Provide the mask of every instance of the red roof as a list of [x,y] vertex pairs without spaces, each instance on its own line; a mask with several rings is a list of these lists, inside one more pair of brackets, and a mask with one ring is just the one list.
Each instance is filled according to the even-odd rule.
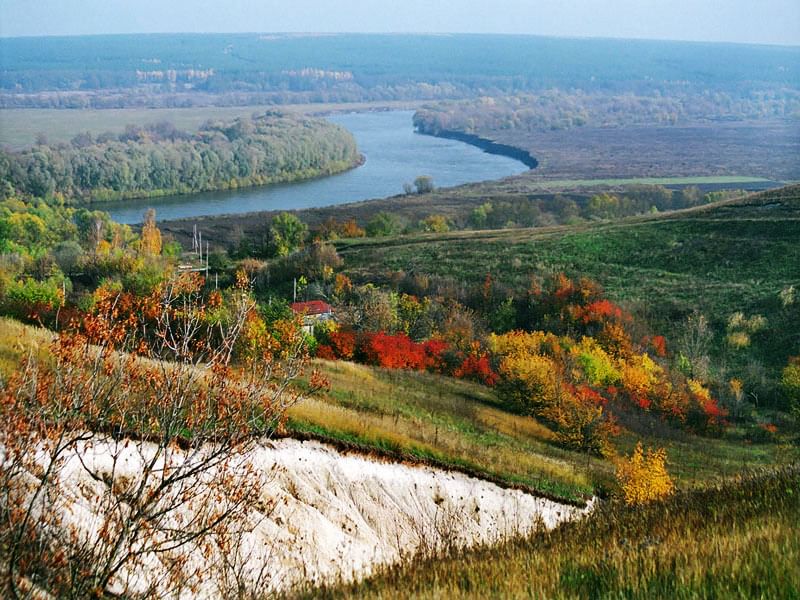
[[292,311],[298,314],[311,315],[317,315],[331,313],[333,308],[327,303],[323,301],[315,300],[315,301],[291,303],[291,307]]

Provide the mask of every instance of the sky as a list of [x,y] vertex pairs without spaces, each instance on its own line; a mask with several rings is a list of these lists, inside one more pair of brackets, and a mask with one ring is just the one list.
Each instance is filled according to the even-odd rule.
[[116,33],[199,32],[335,32],[506,33],[577,37],[610,37],[800,45],[800,0],[359,0],[0,0],[0,36],[65,35]]

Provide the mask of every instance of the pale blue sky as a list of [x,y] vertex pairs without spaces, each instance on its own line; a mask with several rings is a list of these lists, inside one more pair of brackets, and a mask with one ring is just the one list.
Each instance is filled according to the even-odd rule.
[[800,45],[800,0],[377,0],[0,0],[0,36],[38,35],[66,35],[108,33],[199,32],[446,32],[515,33],[561,36],[642,38]]

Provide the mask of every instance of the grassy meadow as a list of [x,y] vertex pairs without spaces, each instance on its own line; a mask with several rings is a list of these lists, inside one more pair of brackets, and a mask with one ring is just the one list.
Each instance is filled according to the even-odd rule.
[[[331,383],[331,389],[290,408],[285,435],[317,439],[381,459],[453,469],[578,505],[596,493],[606,500],[586,519],[497,546],[466,551],[454,549],[445,556],[418,556],[361,582],[292,591],[292,597],[325,598],[736,598],[797,598],[800,594],[800,537],[796,534],[800,510],[799,448],[784,434],[768,439],[753,438],[751,430],[735,424],[718,437],[702,437],[670,428],[655,418],[625,423],[614,443],[618,453],[627,456],[638,442],[667,450],[667,468],[678,490],[673,496],[637,507],[627,507],[616,499],[615,462],[559,448],[553,431],[535,419],[506,412],[492,389],[467,381],[426,373],[383,369],[350,363],[315,360],[314,364]],[[752,351],[775,366],[796,348],[797,317],[780,307],[778,292],[800,281],[800,196],[796,187],[677,213],[542,229],[466,232],[338,242],[347,273],[377,282],[396,269],[415,270],[466,281],[479,281],[488,272],[510,285],[526,286],[530,274],[562,270],[599,279],[613,299],[644,307],[651,321],[671,323],[697,306],[719,325],[733,310],[764,313],[771,325],[761,337],[754,335]],[[7,377],[30,352],[44,353],[52,333],[5,318],[0,319],[0,377]]]
[[[329,441],[349,449],[393,459],[450,468],[551,497],[580,504],[594,493],[611,494],[615,486],[613,462],[564,449],[555,444],[555,433],[534,419],[506,412],[491,389],[472,382],[426,373],[383,369],[350,363],[316,360],[314,364],[331,383],[331,390],[301,402],[290,409],[286,434]],[[679,488],[688,489],[719,479],[777,464],[786,464],[798,458],[797,448],[777,443],[753,443],[735,428],[721,438],[697,437],[654,422],[649,434],[624,430],[615,443],[621,453],[629,453],[640,438],[648,445],[667,448],[669,470]],[[0,319],[0,375],[8,376],[30,351],[45,351],[51,333],[7,319]]]
[[483,231],[469,231],[343,241],[336,243],[349,271],[363,278],[399,270],[423,272],[469,282],[482,281],[487,273],[516,288],[528,285],[530,273],[563,271],[593,277],[617,300],[669,303],[678,309],[740,306],[745,309],[755,307],[784,286],[800,281],[800,187],[791,187],[781,194],[766,192],[733,203],[727,202],[679,212],[567,226]]
[[[637,443],[666,450],[668,469],[678,493],[640,507],[627,507],[616,499],[615,461],[566,450],[556,445],[554,432],[536,419],[507,412],[492,389],[467,381],[426,373],[383,369],[350,363],[315,360],[314,364],[331,383],[331,389],[290,408],[285,435],[316,439],[377,458],[452,469],[578,505],[596,493],[606,500],[587,519],[496,547],[451,552],[444,556],[419,556],[360,583],[294,591],[298,597],[357,598],[736,598],[796,598],[800,596],[800,538],[796,533],[800,510],[800,449],[791,439],[785,413],[758,407],[759,420],[769,419],[781,426],[779,436],[757,438],[754,424],[734,424],[718,437],[702,437],[674,429],[645,415],[637,422],[621,419],[622,432],[613,442],[619,455],[629,455]],[[740,357],[725,349],[719,330],[715,339],[720,352],[728,352],[728,368],[750,355],[776,371],[797,348],[798,314],[780,303],[778,292],[800,282],[800,188],[794,187],[674,213],[550,228],[420,234],[390,238],[337,241],[346,272],[358,280],[387,281],[394,270],[416,271],[475,283],[489,273],[510,286],[527,286],[530,275],[559,271],[596,278],[612,298],[637,309],[652,323],[662,325],[668,342],[678,335],[671,327],[697,307],[720,329],[733,311],[766,315],[768,329],[753,335],[752,346]],[[0,318],[0,377],[8,376],[30,352],[45,352],[51,332]]]
[[[597,491],[608,493],[614,486],[614,466],[612,462],[559,448],[554,442],[554,433],[533,418],[512,414],[502,409],[499,401],[490,389],[475,383],[424,373],[390,370],[343,362],[316,361],[316,365],[331,382],[331,392],[296,406],[290,412],[290,428],[296,431],[315,433],[337,440],[352,442],[363,448],[384,450],[397,456],[428,460],[443,466],[451,466],[558,497],[575,500]],[[669,471],[680,487],[690,488],[718,479],[776,464],[787,463],[800,457],[796,448],[776,443],[754,443],[735,427],[721,438],[699,437],[663,426],[654,419],[649,433],[624,429],[615,443],[620,452],[629,454],[640,438],[646,444],[667,449]]]

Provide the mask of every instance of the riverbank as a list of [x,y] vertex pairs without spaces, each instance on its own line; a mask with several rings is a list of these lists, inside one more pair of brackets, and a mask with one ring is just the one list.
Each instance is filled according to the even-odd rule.
[[260,178],[241,178],[218,182],[213,185],[200,188],[186,188],[182,187],[167,190],[136,191],[123,193],[110,190],[95,191],[90,199],[75,204],[87,208],[113,209],[113,207],[106,208],[108,203],[187,196],[212,192],[244,191],[284,184],[305,183],[344,173],[363,166],[366,161],[366,157],[359,153],[358,158],[352,161],[337,161],[330,164],[324,169],[311,169],[274,177]]
[[527,168],[522,162],[505,156],[487,154],[475,146],[454,140],[446,140],[415,134],[412,123],[413,111],[376,111],[333,115],[328,121],[349,131],[355,138],[358,149],[367,159],[362,167],[321,179],[245,190],[241,189],[162,198],[152,202],[133,202],[104,207],[116,221],[131,224],[139,222],[145,209],[151,206],[157,210],[159,221],[214,215],[317,208],[397,195],[420,175],[430,175],[437,187],[447,188],[473,182],[496,180],[526,172]]
[[539,164],[537,159],[530,154],[530,152],[518,147],[493,141],[487,138],[472,134],[450,130],[427,131],[423,128],[416,126],[415,129],[419,134],[459,141],[466,143],[479,148],[489,154],[493,154],[503,156],[517,160],[524,164],[530,169],[535,169]]

